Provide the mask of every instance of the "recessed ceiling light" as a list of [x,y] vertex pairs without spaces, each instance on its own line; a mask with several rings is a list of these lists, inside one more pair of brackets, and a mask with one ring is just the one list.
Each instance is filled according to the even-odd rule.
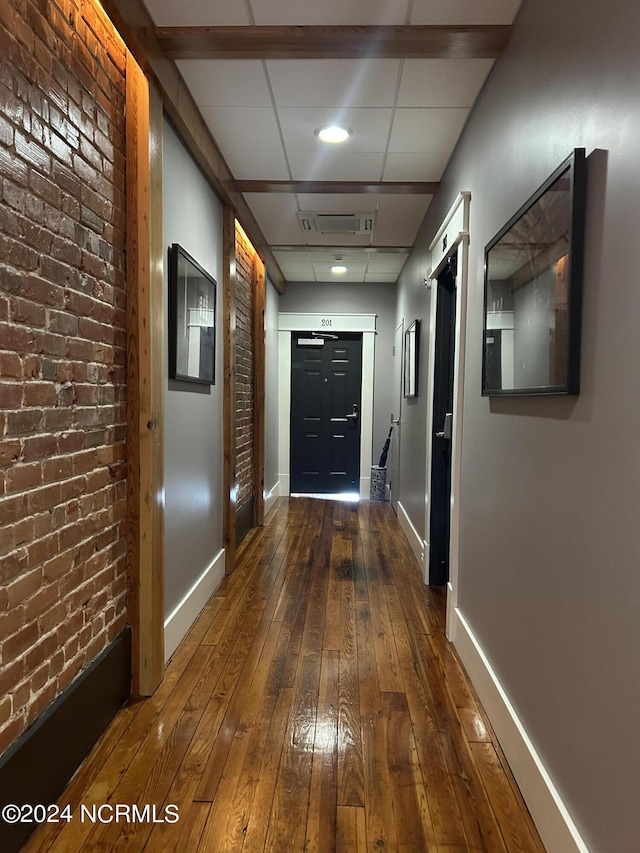
[[335,125],[315,129],[315,134],[322,141],[333,144],[344,142],[351,136],[351,130]]
[[346,273],[347,269],[348,269],[346,265],[342,263],[336,263],[330,267],[332,273],[340,275]]

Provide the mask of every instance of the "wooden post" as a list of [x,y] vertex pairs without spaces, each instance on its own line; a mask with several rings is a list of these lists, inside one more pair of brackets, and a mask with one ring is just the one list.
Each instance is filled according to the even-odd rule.
[[162,108],[159,96],[154,92],[151,96],[153,125],[150,124],[150,97],[148,81],[133,57],[128,53],[126,75],[127,231],[127,361],[128,415],[128,484],[127,565],[129,588],[128,607],[133,639],[133,694],[150,696],[162,680],[164,668],[163,582],[164,578],[163,496],[163,358],[164,350],[162,276],[162,214],[161,210]]
[[253,395],[254,399],[253,428],[254,492],[254,524],[260,526],[264,523],[265,442],[265,277],[265,266],[259,255],[254,253],[253,299]]
[[223,410],[224,428],[224,453],[223,492],[224,496],[223,519],[223,541],[225,549],[225,571],[229,575],[235,567],[236,543],[236,512],[237,490],[236,467],[235,350],[236,326],[236,302],[235,295],[236,283],[236,247],[235,214],[231,206],[224,206],[223,240],[223,277],[224,377]]

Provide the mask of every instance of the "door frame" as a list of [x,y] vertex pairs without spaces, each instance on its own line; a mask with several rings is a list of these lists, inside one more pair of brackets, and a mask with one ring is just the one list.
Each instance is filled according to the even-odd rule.
[[434,376],[435,364],[435,331],[438,290],[437,278],[452,254],[457,252],[455,354],[454,362],[453,417],[451,447],[451,504],[449,578],[447,585],[447,636],[451,641],[455,641],[454,632],[456,622],[454,616],[458,601],[458,584],[460,541],[460,513],[465,355],[469,252],[469,212],[471,192],[460,192],[430,246],[431,258],[431,270],[426,279],[426,284],[430,289],[429,369],[427,393],[426,458],[426,468],[424,578],[428,584],[431,528],[431,502],[430,498],[434,424],[433,419]]
[[292,332],[362,332],[361,444],[360,449],[360,498],[368,498],[370,491],[370,472],[373,448],[373,414],[374,356],[377,314],[302,313],[281,312],[279,316],[279,468],[278,492],[280,496],[289,496],[290,489],[291,337]]

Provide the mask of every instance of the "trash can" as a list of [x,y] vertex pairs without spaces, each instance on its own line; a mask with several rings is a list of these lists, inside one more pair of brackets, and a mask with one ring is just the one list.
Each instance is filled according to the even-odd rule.
[[386,467],[382,467],[375,465],[371,467],[370,496],[370,501],[386,501]]

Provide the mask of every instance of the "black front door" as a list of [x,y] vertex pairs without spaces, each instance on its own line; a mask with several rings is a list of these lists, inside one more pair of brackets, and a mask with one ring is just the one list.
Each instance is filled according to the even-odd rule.
[[432,455],[430,507],[429,585],[445,585],[449,576],[451,478],[451,437],[453,410],[455,340],[455,255],[440,274],[437,281],[437,296],[434,380]]
[[351,333],[324,336],[298,332],[292,334],[291,413],[291,456],[290,460],[291,492],[327,494],[359,491],[360,469],[360,419],[362,364],[362,335]]

